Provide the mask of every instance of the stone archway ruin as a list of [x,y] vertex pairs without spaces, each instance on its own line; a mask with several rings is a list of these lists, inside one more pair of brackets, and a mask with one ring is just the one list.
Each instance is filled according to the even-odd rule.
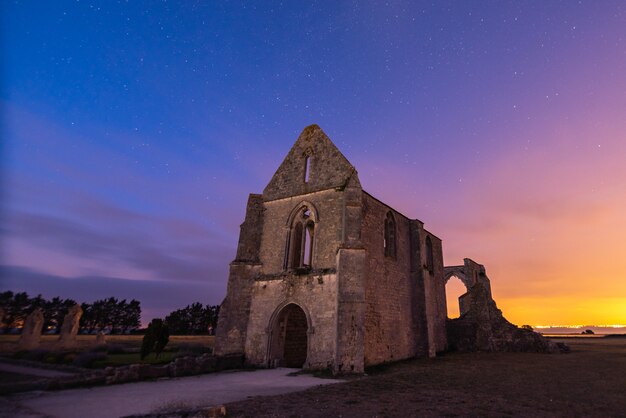
[[308,351],[308,335],[309,327],[306,314],[300,306],[294,303],[291,303],[279,308],[273,316],[270,326],[269,363],[270,367],[280,367],[303,368],[306,362]]
[[539,334],[521,329],[507,321],[503,316],[492,297],[490,282],[484,266],[466,258],[463,266],[452,266],[444,267],[444,279],[446,283],[453,276],[458,277],[467,288],[467,292],[459,298],[460,306],[460,317],[455,319],[447,319],[446,324],[448,345],[449,349],[460,351],[519,351],[542,352],[558,352],[559,348],[553,343],[544,338]]
[[477,281],[476,272],[473,268],[466,273],[466,265],[460,265],[458,266],[448,266],[444,267],[444,282],[447,286],[451,278],[455,277],[465,286],[465,292],[458,297],[459,316],[463,316],[469,310],[471,302],[470,291]]

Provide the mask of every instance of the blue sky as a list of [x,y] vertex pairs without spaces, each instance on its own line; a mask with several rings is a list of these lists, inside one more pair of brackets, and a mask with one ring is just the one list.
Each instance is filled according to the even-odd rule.
[[[520,321],[576,323],[583,314],[566,310],[587,293],[612,309],[594,321],[626,321],[626,312],[618,312],[626,290],[612,272],[623,248],[626,172],[623,167],[626,105],[625,7],[621,1],[591,2],[404,2],[32,2],[2,2],[2,278],[1,287],[86,301],[113,296],[141,299],[147,319],[193,302],[219,303],[224,296],[228,265],[234,254],[248,192],[261,192],[300,132],[307,124],[318,123],[359,171],[365,189],[410,216],[420,219],[443,240],[447,264],[457,264],[466,255],[486,264],[500,302]],[[594,250],[586,255],[586,246],[572,248],[579,227]],[[547,297],[562,300],[553,310],[545,308]],[[587,272],[585,258],[605,267]],[[602,289],[596,286],[598,278],[609,284]]]

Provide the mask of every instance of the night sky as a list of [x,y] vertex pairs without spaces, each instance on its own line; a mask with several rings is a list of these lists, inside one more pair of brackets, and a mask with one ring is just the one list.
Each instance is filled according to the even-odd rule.
[[108,296],[141,300],[144,322],[193,302],[219,304],[225,294],[229,262],[233,260],[248,193],[260,193],[305,125],[318,123],[357,169],[364,189],[408,216],[425,222],[425,227],[443,239],[445,264],[461,264],[464,256],[486,265],[496,300],[508,318],[517,324],[626,324],[626,56],[626,3],[622,1],[438,1],[218,2],[8,1],[0,2],[2,34],[1,106],[2,164],[0,288],[90,302]]

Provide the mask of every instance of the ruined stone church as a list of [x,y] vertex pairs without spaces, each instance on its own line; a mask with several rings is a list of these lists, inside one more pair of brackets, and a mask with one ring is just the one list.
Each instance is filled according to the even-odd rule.
[[[316,124],[305,128],[262,193],[249,195],[245,219],[241,227],[236,257],[230,265],[227,294],[221,306],[215,348],[215,355],[243,354],[248,364],[264,367],[282,366],[315,369],[329,369],[336,373],[361,373],[367,366],[419,356],[431,356],[448,348],[445,283],[454,274],[468,287],[468,293],[462,296],[461,311],[465,314],[473,304],[470,289],[476,285],[486,303],[479,310],[493,309],[491,317],[500,314],[492,300],[488,282],[482,266],[467,259],[465,265],[444,269],[441,240],[425,228],[423,222],[408,217],[363,190],[355,168]],[[476,342],[476,326],[458,323],[455,336]],[[506,346],[514,338],[510,332],[501,339]],[[493,331],[488,329],[490,341],[483,344],[492,345]],[[504,320],[508,331],[517,328]]]

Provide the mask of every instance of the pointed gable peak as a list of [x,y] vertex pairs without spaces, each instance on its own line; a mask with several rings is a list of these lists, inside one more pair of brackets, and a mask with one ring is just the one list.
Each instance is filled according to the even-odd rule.
[[352,178],[352,183],[360,187],[356,170],[318,125],[314,124],[305,127],[265,189],[263,193],[265,200],[272,200],[334,188],[344,188]]

